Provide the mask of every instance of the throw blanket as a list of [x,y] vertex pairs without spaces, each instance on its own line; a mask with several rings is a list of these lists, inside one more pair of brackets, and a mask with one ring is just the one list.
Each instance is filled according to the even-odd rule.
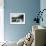
[[20,39],[17,43],[18,46],[31,46],[31,45],[33,41],[33,35],[29,32],[24,38]]

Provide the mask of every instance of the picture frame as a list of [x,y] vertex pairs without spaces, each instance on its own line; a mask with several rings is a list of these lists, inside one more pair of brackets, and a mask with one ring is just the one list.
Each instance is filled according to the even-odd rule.
[[10,13],[10,24],[25,24],[25,13]]

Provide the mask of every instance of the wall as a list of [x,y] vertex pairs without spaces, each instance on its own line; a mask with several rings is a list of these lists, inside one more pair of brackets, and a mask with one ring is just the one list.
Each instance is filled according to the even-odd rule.
[[[40,3],[40,7],[41,11],[44,9],[46,9],[46,4],[46,0],[41,0]],[[46,17],[46,10],[43,12],[42,18],[43,16],[43,23],[41,20],[40,25],[46,26],[46,19],[45,21]]]
[[4,9],[3,6],[4,8],[4,4],[3,1],[5,0],[0,0],[0,42],[4,41]]
[[[33,22],[34,17],[38,16],[36,14],[34,14],[40,10],[40,0],[4,0],[4,36],[5,40],[10,41],[17,41],[21,38],[25,36],[30,30],[31,32],[32,25],[36,23]],[[24,12],[25,14],[26,19],[25,17],[26,22],[23,26],[22,24],[18,25],[20,24],[16,25],[18,24],[12,25],[11,26],[9,19],[10,21],[10,13],[12,12],[16,13],[20,12],[18,13],[22,12],[20,13]]]

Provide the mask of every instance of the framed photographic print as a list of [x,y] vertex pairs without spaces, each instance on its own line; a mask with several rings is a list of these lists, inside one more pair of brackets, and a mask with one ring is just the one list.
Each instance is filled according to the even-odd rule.
[[25,13],[10,13],[10,24],[25,24]]

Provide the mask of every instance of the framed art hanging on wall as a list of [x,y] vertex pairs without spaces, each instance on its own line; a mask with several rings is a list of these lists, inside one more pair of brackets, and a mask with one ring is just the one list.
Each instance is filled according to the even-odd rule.
[[10,24],[25,24],[25,13],[10,13]]

